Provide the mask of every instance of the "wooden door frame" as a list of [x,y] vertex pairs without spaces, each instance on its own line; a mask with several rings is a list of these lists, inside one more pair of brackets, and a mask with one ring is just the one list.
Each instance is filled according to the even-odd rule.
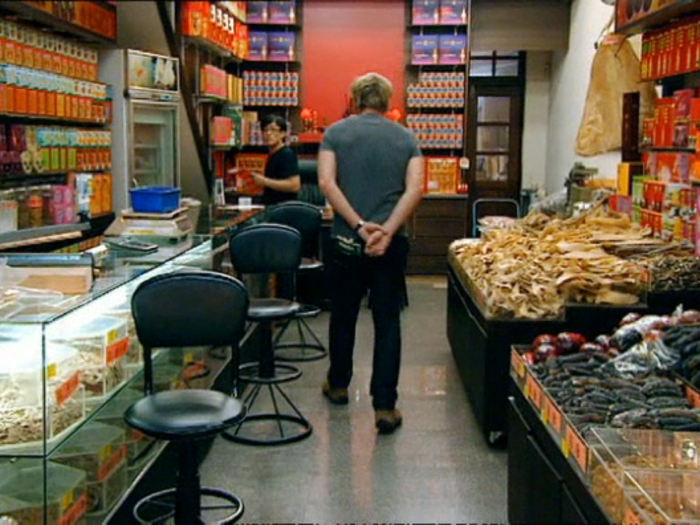
[[[473,220],[472,212],[474,200],[500,190],[510,193],[509,198],[513,198],[519,202],[522,183],[522,141],[524,125],[525,83],[524,57],[521,61],[520,73],[518,77],[471,77],[469,82],[468,103],[468,117],[466,127],[465,152],[470,161],[470,167],[467,173],[467,181],[469,185],[469,230],[471,233]],[[477,123],[477,96],[508,96],[517,102],[514,108],[511,104],[511,122],[515,116],[519,122],[519,126],[511,126],[509,138],[509,148],[514,145],[513,163],[509,162],[509,169],[515,169],[516,177],[512,187],[486,187],[480,192],[476,178],[476,163],[477,139],[476,135]]]

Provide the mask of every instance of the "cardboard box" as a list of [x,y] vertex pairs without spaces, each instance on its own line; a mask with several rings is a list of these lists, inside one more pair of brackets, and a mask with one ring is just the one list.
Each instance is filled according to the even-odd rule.
[[632,193],[632,188],[633,178],[636,176],[640,176],[644,175],[644,165],[640,162],[635,162],[631,163],[618,163],[617,190],[617,194],[625,196],[630,196]]

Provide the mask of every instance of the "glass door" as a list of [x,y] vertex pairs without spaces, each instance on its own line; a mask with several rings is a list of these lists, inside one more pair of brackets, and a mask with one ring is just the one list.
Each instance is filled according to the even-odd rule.
[[482,199],[472,220],[477,220],[486,215],[503,215],[516,216],[517,209],[512,201],[519,202],[521,180],[522,95],[521,86],[495,85],[480,85],[477,79],[472,79],[470,89],[470,116],[467,135],[467,148],[471,168],[469,176],[470,198],[472,203],[478,199]]
[[179,123],[178,106],[174,104],[154,102],[133,101],[131,108],[131,145],[132,151],[129,187],[158,186],[179,186]]

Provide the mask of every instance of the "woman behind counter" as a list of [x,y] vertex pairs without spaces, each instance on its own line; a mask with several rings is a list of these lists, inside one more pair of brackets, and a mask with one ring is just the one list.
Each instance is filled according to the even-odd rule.
[[290,200],[295,200],[301,184],[296,155],[291,148],[285,145],[285,139],[287,132],[287,123],[285,119],[277,115],[272,115],[264,118],[262,122],[263,128],[263,138],[269,149],[270,154],[267,161],[264,174],[257,172],[252,173],[253,178],[257,184],[264,188],[262,203],[267,206]]

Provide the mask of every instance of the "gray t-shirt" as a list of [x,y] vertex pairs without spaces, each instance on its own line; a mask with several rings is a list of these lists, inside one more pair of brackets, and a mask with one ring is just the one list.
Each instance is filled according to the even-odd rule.
[[[405,190],[406,169],[410,159],[421,155],[413,134],[405,128],[377,114],[367,113],[349,117],[334,124],[325,131],[321,149],[335,152],[337,184],[352,206],[363,219],[381,224],[387,220]],[[340,215],[336,214],[334,220],[334,234],[344,236],[353,236],[353,230]],[[401,227],[399,234],[405,235],[405,227]]]

